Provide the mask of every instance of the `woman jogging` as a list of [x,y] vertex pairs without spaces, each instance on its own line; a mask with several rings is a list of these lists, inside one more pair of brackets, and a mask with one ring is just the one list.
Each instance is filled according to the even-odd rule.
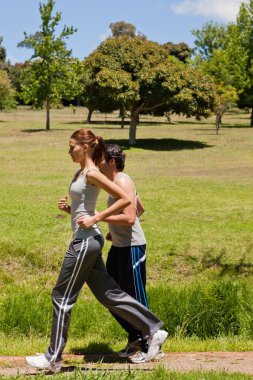
[[[143,338],[148,340],[148,349],[146,361],[154,359],[167,336],[167,332],[159,328],[164,324],[143,305],[122,291],[113,279],[106,271],[102,256],[102,250],[104,242],[102,234],[97,224],[101,220],[124,209],[131,202],[127,195],[115,184],[104,176],[97,168],[105,152],[105,146],[102,138],[93,134],[90,130],[82,129],[72,133],[69,143],[69,152],[74,162],[79,164],[81,168],[76,174],[70,185],[69,192],[71,199],[71,206],[67,205],[67,197],[60,200],[58,206],[62,210],[71,214],[71,219],[73,234],[73,238],[66,253],[57,282],[52,292],[54,311],[51,334],[50,344],[45,354],[32,356],[25,358],[28,364],[39,369],[44,369],[54,371],[60,370],[60,364],[61,356],[67,341],[71,310],[75,303],[82,286],[86,282],[97,299],[114,314],[126,321],[141,333]],[[100,187],[117,199],[115,203],[100,213],[95,213],[96,203]]]

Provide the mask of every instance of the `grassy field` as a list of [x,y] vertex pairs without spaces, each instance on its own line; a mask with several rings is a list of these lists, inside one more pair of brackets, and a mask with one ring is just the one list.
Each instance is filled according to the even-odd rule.
[[[129,148],[128,143],[128,126],[123,129],[119,128],[117,114],[111,115],[95,114],[90,128],[98,135],[102,135],[106,142],[117,141],[127,153],[126,172],[133,177],[147,210],[141,220],[147,238],[148,254],[147,266],[149,306],[163,318],[171,338],[164,348],[170,350],[205,350],[252,349],[253,323],[253,237],[253,205],[252,201],[253,179],[253,134],[249,124],[249,115],[232,112],[224,117],[222,128],[219,135],[215,134],[213,118],[200,122],[172,115],[172,124],[168,124],[164,119],[143,116],[137,131],[137,146]],[[0,169],[1,191],[0,214],[1,221],[0,238],[0,286],[1,290],[0,309],[0,354],[23,354],[45,348],[50,330],[51,310],[50,292],[55,280],[71,234],[68,216],[58,211],[57,202],[60,197],[67,194],[69,182],[77,168],[68,157],[68,138],[73,131],[85,126],[86,110],[77,108],[75,115],[69,108],[52,111],[52,131],[45,132],[45,112],[32,110],[22,107],[13,113],[0,113]],[[74,310],[68,352],[119,349],[125,341],[125,335],[109,315],[94,299],[86,287],[82,292]],[[98,209],[105,206],[106,194],[101,191]],[[109,247],[108,242],[104,248],[105,257]],[[103,231],[107,232],[107,225],[101,224]]]
[[[203,371],[184,373],[179,373],[167,371],[161,367],[154,371],[108,371],[96,370],[98,371],[88,371],[82,372],[81,370],[77,370],[71,373],[67,373],[57,374],[52,377],[56,380],[68,379],[69,380],[81,380],[85,378],[87,380],[118,380],[119,378],[123,380],[229,380],[248,380],[252,379],[252,375],[245,375],[237,373],[233,374],[229,374],[224,372],[201,372]],[[48,375],[44,374],[38,375],[29,375],[29,379],[37,379],[44,380],[48,378]],[[23,380],[28,377],[24,375],[19,375],[18,378],[19,380]],[[0,379],[5,380],[12,378],[7,376],[5,378],[4,376]]]

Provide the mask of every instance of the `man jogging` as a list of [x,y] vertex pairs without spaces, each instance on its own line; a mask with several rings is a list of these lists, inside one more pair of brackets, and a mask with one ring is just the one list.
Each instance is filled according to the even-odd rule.
[[[107,234],[107,240],[112,240],[112,245],[108,254],[106,266],[108,272],[114,279],[119,286],[123,290],[141,303],[146,307],[148,307],[146,292],[146,239],[138,218],[144,211],[142,202],[136,191],[135,186],[131,178],[123,172],[125,164],[125,155],[121,148],[115,144],[108,144],[106,148],[105,156],[100,165],[101,172],[122,189],[130,198],[131,204],[117,214],[102,220],[108,223],[110,233]],[[120,357],[129,357],[131,361],[137,363],[145,361],[147,351],[148,351],[147,341],[142,339],[141,332],[136,330],[125,321],[115,315],[114,316],[128,334],[128,342],[126,347],[118,353]],[[108,194],[108,207],[112,205],[117,200]],[[164,354],[160,350],[155,359],[160,359]]]

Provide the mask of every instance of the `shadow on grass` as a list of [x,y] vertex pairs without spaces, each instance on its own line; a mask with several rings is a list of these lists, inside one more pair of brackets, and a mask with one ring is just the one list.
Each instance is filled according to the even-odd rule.
[[[182,140],[168,138],[158,139],[149,138],[145,139],[137,139],[134,148],[157,151],[170,151],[189,150],[209,148],[213,146],[200,141]],[[121,146],[123,150],[128,150],[134,147],[130,145],[128,139],[105,139],[105,144],[117,144]],[[45,129],[27,129],[21,131],[25,133],[48,132],[53,131],[55,132],[65,130],[63,131],[67,131],[67,129],[59,129],[46,131]]]
[[[114,125],[119,127],[120,130],[121,128],[121,122],[117,120],[111,120],[107,119],[109,120],[92,120],[88,125],[86,121],[76,121],[63,123],[63,124],[70,125],[83,125],[88,128],[90,124],[91,125]],[[149,126],[158,125],[162,125],[166,124],[168,125],[179,124],[177,123],[171,122],[171,123],[164,121],[150,121],[140,120],[139,125],[145,125]],[[125,119],[124,126],[129,126],[130,124],[130,120],[126,120]]]
[[71,349],[71,353],[77,355],[97,355],[98,351],[101,355],[104,354],[111,354],[116,355],[107,344],[103,343],[91,342],[88,346],[84,347],[75,347]]
[[[184,140],[172,139],[168,138],[160,139],[150,139],[137,139],[136,143],[134,146],[134,148],[157,151],[170,151],[189,150],[209,148],[213,146],[199,141]],[[121,146],[123,150],[129,150],[133,146],[130,146],[127,139],[108,139],[104,141],[107,144],[117,144]]]
[[42,129],[27,129],[21,130],[21,132],[26,133],[32,133],[43,132],[48,133],[52,132],[56,133],[54,132],[68,131],[73,133],[74,131],[73,129],[57,128],[58,129],[51,128],[50,130]]
[[[237,263],[228,263],[224,262],[224,259],[226,255],[226,251],[222,250],[219,255],[215,256],[212,252],[206,252],[202,258],[201,262],[203,269],[204,270],[210,268],[219,268],[220,270],[219,276],[223,276],[228,274],[231,275],[240,275],[249,276],[253,275],[253,263],[251,262],[247,262],[244,254]],[[252,250],[252,247],[250,247],[249,250]]]
[[221,131],[223,128],[226,129],[236,129],[249,128],[253,129],[253,127],[249,125],[242,125],[240,124],[236,125],[232,125],[226,124],[228,125],[222,125],[220,128]]
[[75,355],[83,355],[84,364],[85,363],[91,363],[89,362],[97,363],[101,362],[106,363],[125,362],[128,360],[125,358],[120,358],[117,353],[112,351],[110,347],[107,344],[103,343],[98,343],[94,342],[85,347],[75,347],[71,349],[71,353]]

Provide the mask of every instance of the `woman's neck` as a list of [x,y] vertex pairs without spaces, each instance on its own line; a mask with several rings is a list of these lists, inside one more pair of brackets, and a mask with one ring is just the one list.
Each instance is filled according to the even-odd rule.
[[95,163],[93,162],[91,158],[87,158],[86,160],[80,163],[81,169],[81,171],[83,171],[87,170],[92,167],[96,167]]

